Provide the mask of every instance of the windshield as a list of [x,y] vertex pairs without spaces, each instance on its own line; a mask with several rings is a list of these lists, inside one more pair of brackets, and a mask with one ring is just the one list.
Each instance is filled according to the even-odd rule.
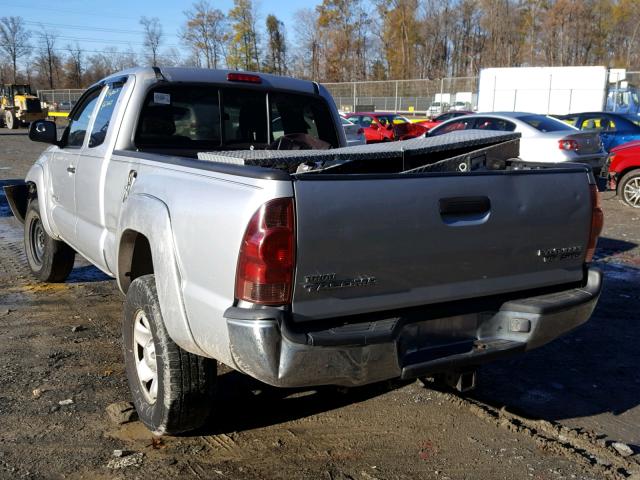
[[14,95],[26,95],[30,94],[30,89],[28,85],[14,85],[13,89],[14,93]]
[[524,115],[524,116],[515,117],[521,121],[542,132],[551,132],[567,130],[575,130],[576,128],[568,124],[556,119],[542,115]]

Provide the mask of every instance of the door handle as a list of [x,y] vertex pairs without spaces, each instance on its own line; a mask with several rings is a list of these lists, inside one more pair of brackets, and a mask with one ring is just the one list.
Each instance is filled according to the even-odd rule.
[[70,165],[66,169],[68,173],[73,174],[76,172],[76,168],[75,167]]
[[491,204],[489,198],[484,196],[471,196],[469,197],[458,197],[444,198],[439,200],[440,213],[442,216],[455,215],[463,215],[486,214],[491,208]]

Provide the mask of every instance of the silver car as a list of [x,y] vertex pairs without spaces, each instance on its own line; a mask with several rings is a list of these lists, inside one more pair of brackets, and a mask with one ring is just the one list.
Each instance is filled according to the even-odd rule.
[[347,146],[363,145],[366,144],[366,139],[364,133],[364,129],[359,126],[359,125],[352,122],[345,117],[341,116],[341,121],[345,134],[347,141]]
[[583,132],[553,117],[537,114],[518,112],[494,112],[471,114],[446,121],[427,132],[426,136],[436,136],[459,130],[471,130],[469,129],[508,131],[521,133],[520,148],[520,158],[525,161],[550,163],[565,162],[577,162],[587,164],[598,172],[602,167],[607,155],[597,132]]

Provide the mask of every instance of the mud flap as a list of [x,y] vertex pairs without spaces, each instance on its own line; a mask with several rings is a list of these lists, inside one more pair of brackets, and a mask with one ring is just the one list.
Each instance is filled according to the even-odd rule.
[[25,181],[21,183],[3,187],[10,208],[14,216],[24,225],[28,201],[29,187]]

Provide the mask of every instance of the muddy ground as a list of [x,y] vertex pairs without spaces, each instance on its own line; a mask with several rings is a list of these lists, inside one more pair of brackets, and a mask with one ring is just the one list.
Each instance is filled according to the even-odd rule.
[[[591,322],[568,336],[538,350],[480,370],[478,389],[466,397],[427,388],[420,383],[385,383],[356,389],[276,390],[225,368],[220,371],[216,416],[206,428],[196,434],[155,440],[138,421],[119,426],[110,421],[104,410],[110,404],[129,399],[121,356],[120,321],[122,298],[113,281],[79,259],[69,281],[60,285],[43,285],[30,278],[23,252],[21,227],[10,214],[4,197],[0,195],[0,479],[220,478],[401,479],[569,479],[640,478],[633,473],[640,469],[635,453],[640,451],[640,287],[640,213],[620,204],[610,193],[603,193],[606,223],[597,258],[606,274],[605,293]],[[22,177],[44,146],[29,142],[23,131],[15,133],[0,130],[0,185]],[[627,443],[634,454],[624,457],[612,445],[615,440]],[[127,466],[120,469],[113,450],[124,450]]]

